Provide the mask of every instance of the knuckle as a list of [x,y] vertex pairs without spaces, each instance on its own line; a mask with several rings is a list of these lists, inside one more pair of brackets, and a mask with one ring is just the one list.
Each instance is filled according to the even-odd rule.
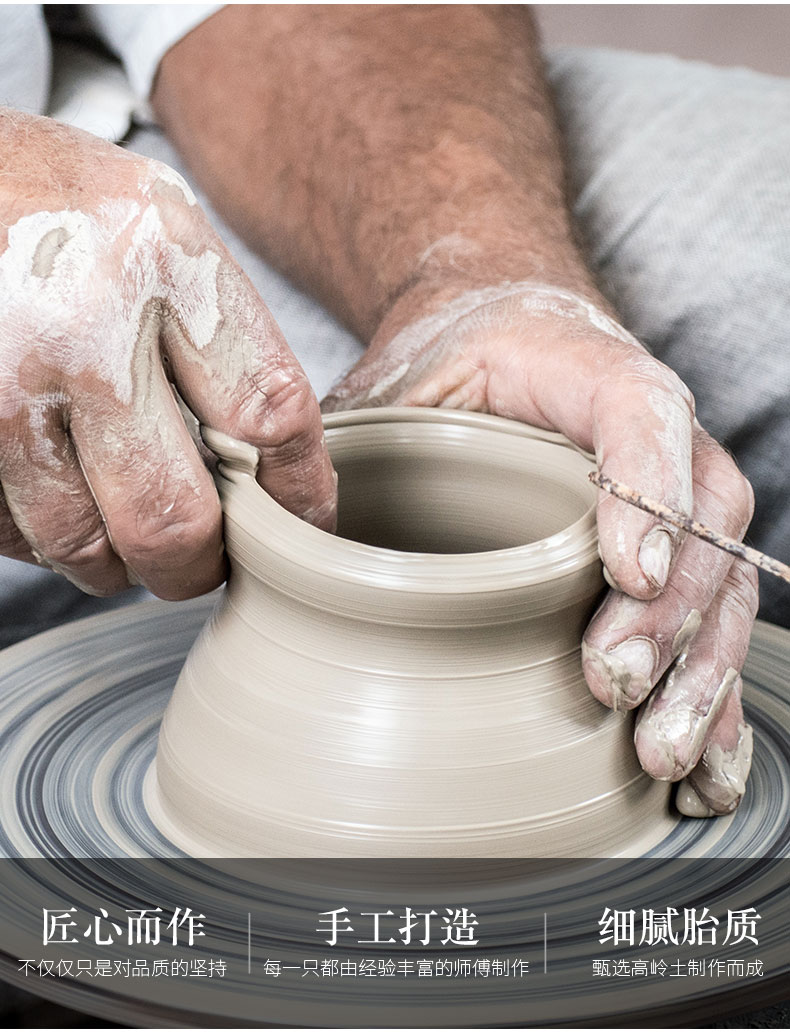
[[148,158],[143,160],[141,183],[143,189],[149,191],[155,188],[159,188],[167,192],[167,188],[173,188],[169,194],[181,195],[179,199],[186,202],[190,205],[194,203],[194,196],[185,179],[171,166],[161,160]]
[[130,207],[130,218],[138,220],[153,209],[156,215],[147,232],[154,232],[153,244],[158,264],[162,268],[169,268],[173,272],[173,257],[169,249],[164,246],[165,240],[176,240],[189,251],[203,243],[210,231],[206,218],[186,180],[174,169],[165,163],[154,159],[143,159],[134,166],[134,183],[129,189],[130,196],[125,201]]
[[684,402],[688,409],[691,418],[694,419],[696,414],[696,403],[695,398],[691,390],[685,382],[673,371],[667,367],[663,367],[666,372],[665,376],[670,382],[671,390]]
[[754,514],[754,491],[748,479],[740,472],[732,458],[720,445],[716,445],[708,451],[703,464],[703,483],[705,491],[709,494],[709,504],[720,525],[738,535],[744,534]]
[[140,163],[143,172],[142,179],[143,183],[154,184],[161,178],[166,179],[170,176],[176,176],[177,174],[174,169],[162,160],[148,157],[143,157]]
[[740,519],[741,530],[744,534],[750,523],[754,513],[755,502],[753,489],[749,481],[734,467],[730,477],[730,486],[727,493],[732,500],[732,504],[734,511]]
[[593,407],[597,414],[609,413],[614,409],[623,409],[642,420],[645,415],[653,414],[665,426],[692,428],[695,417],[695,400],[691,391],[675,372],[648,354],[630,346],[627,353],[621,355],[611,362],[602,378],[593,390]]
[[727,605],[747,627],[751,627],[759,609],[759,587],[757,570],[751,565],[737,559],[732,565],[725,580]]
[[160,495],[150,495],[140,500],[134,513],[119,521],[113,532],[118,549],[123,559],[157,567],[180,566],[202,551],[206,544],[221,533],[221,513],[218,498],[205,499],[192,490],[181,489],[170,504],[164,505]]
[[687,409],[691,418],[695,416],[695,399],[690,389],[675,371],[647,353],[632,349],[626,355],[620,367],[620,374],[643,388],[657,389],[668,395],[672,396]]
[[88,517],[77,521],[66,529],[53,532],[49,530],[41,536],[40,550],[46,559],[60,566],[75,570],[91,567],[103,561],[107,562],[112,549],[106,528],[100,515],[92,514]]
[[260,441],[264,452],[275,452],[285,459],[302,455],[316,445],[321,439],[323,433],[318,403],[309,381],[301,370],[280,368],[276,372],[252,378],[245,388],[245,396],[239,421],[241,436],[246,440]]

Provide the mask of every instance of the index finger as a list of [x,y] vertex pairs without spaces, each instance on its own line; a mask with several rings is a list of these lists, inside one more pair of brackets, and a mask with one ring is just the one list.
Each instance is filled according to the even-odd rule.
[[257,478],[262,487],[290,512],[326,530],[334,530],[336,519],[336,480],[325,440],[319,405],[308,380],[264,302],[219,239],[206,226],[205,242],[192,253],[190,266],[171,260],[168,265],[171,282],[162,322],[161,337],[170,374],[187,404],[201,423],[255,446],[261,454]]
[[[625,483],[647,496],[652,492],[666,504],[682,512],[691,514],[693,501],[692,447],[694,423],[694,402],[690,392],[673,372],[648,356],[637,353],[619,377],[604,380],[596,392],[594,403],[594,445],[601,471],[607,476]],[[618,587],[638,599],[651,599],[664,588],[682,534],[649,514],[621,504],[612,495],[600,495],[597,512],[601,555],[606,568]]]

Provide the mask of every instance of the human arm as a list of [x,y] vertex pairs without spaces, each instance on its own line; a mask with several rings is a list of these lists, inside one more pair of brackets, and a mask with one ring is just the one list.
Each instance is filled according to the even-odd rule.
[[[738,537],[751,518],[751,491],[728,456],[694,422],[693,400],[687,388],[616,323],[610,303],[598,291],[577,247],[565,198],[562,158],[532,23],[524,7],[257,7],[224,9],[172,49],[163,61],[153,99],[159,116],[226,219],[285,271],[312,290],[369,345],[366,355],[324,404],[329,408],[386,403],[441,405],[485,410],[563,432],[581,447],[594,451],[604,472]],[[737,673],[743,663],[757,600],[753,573],[659,527],[655,520],[604,496],[597,511],[601,550],[610,580],[617,584],[585,634],[584,665],[590,688],[606,704],[629,710],[641,704],[679,653],[687,656],[642,712],[636,739],[642,763],[654,776],[678,780],[694,768],[707,744],[735,751],[742,724]],[[716,808],[726,810],[741,798],[734,789]]]
[[171,383],[200,419],[262,449],[261,483],[288,507],[326,528],[334,526],[335,482],[323,439],[317,400],[264,305],[209,225],[185,182],[171,170],[53,121],[0,108],[0,443],[0,553],[58,569],[87,592],[104,595],[137,582],[166,598],[183,598],[213,588],[225,578],[220,506],[212,481],[179,413]]

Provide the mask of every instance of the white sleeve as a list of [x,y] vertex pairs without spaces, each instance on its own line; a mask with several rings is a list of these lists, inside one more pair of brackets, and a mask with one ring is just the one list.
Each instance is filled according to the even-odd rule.
[[220,4],[93,4],[83,6],[80,13],[90,26],[122,61],[133,90],[140,100],[147,100],[161,59],[170,48],[194,28],[224,5]]

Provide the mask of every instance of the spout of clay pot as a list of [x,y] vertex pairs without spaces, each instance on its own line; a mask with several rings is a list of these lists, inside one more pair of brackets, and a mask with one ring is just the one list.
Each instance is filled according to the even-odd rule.
[[219,463],[219,473],[233,480],[232,473],[246,474],[255,479],[260,459],[260,454],[257,448],[249,444],[240,441],[223,432],[201,425],[200,430],[204,444],[217,456]]

